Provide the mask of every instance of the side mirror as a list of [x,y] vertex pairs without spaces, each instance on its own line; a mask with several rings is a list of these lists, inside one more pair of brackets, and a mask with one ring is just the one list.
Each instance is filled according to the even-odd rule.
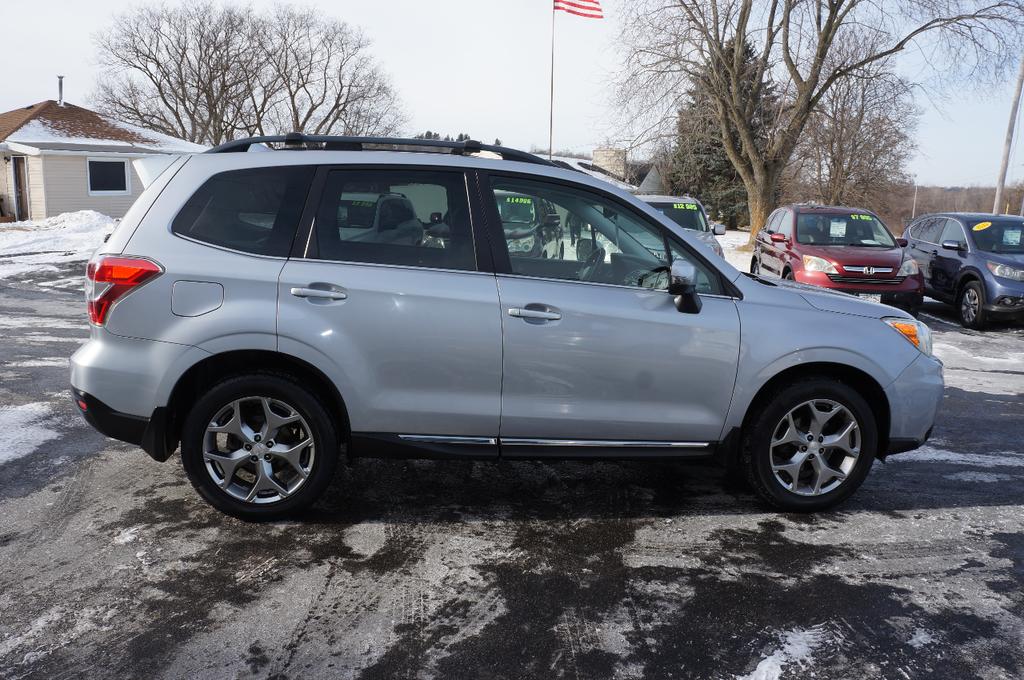
[[779,233],[770,233],[770,240],[775,243],[783,243],[787,241],[786,235]]
[[897,238],[896,240],[898,245],[901,247],[905,248],[909,246],[909,241],[905,238]]
[[719,223],[713,223],[713,232],[715,236],[722,236],[726,234],[726,225]]
[[671,265],[668,290],[669,294],[674,296],[674,303],[679,312],[691,314],[699,313],[703,305],[695,287],[697,275],[697,269],[692,263],[677,259]]
[[582,263],[586,261],[594,251],[594,242],[589,239],[584,239],[582,238],[577,241],[576,250],[576,256],[578,261]]
[[946,240],[941,242],[941,247],[946,250],[960,251],[965,248],[964,244],[958,241],[954,240]]

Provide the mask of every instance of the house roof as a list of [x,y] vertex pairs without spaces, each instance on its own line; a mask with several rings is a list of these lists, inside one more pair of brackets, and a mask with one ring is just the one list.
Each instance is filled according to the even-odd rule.
[[60,104],[53,100],[47,100],[22,108],[0,114],[0,142],[12,142],[47,150],[97,150],[99,146],[109,151],[112,147],[123,153],[182,153],[202,151],[205,147],[159,133],[120,122],[91,110],[68,103]]

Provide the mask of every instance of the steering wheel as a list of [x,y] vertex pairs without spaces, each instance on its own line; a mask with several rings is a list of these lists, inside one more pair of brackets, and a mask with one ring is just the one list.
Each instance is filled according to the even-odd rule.
[[596,272],[600,264],[604,262],[605,254],[604,248],[596,247],[587,258],[583,265],[579,270],[578,277],[580,281],[591,281],[593,276]]

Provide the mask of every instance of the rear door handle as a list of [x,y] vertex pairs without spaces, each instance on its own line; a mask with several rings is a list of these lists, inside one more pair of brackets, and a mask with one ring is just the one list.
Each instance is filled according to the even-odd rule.
[[339,291],[299,287],[292,287],[290,290],[291,295],[302,298],[316,298],[334,300],[343,300],[347,299],[347,294]]
[[556,312],[533,309],[525,308],[509,308],[508,311],[509,316],[517,318],[541,320],[549,321],[558,320],[562,318],[560,313]]

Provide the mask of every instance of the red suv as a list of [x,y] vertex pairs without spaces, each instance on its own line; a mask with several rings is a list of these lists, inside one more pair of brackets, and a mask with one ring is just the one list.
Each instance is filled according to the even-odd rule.
[[773,276],[869,298],[914,312],[920,307],[923,299],[923,278],[914,259],[904,252],[905,240],[896,238],[873,212],[855,208],[798,204],[781,207],[774,211],[756,238],[751,266],[751,273],[769,277]]

